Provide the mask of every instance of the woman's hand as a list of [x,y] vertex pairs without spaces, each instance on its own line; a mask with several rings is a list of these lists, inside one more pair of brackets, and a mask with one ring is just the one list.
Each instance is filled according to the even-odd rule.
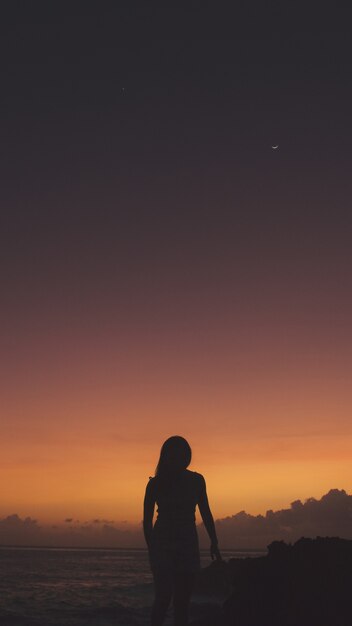
[[210,550],[210,554],[213,561],[215,559],[219,561],[222,560],[222,559],[219,548],[217,543],[211,543]]

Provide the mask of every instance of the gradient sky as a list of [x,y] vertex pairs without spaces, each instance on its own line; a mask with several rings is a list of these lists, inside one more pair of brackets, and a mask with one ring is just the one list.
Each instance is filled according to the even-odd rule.
[[215,518],[245,510],[253,514],[285,506],[297,498],[320,497],[332,487],[352,491],[352,401],[351,195],[352,85],[343,15],[326,17],[323,26],[285,6],[281,15],[239,12],[232,21],[211,11],[210,5],[182,13],[136,6],[125,10],[104,2],[82,13],[50,6],[39,16],[25,8],[2,17],[0,60],[2,80],[0,274],[1,396],[0,517],[15,513],[51,523],[72,517],[139,521],[146,480],[153,474],[161,443],[172,434],[187,436],[195,452],[192,468],[204,473]]

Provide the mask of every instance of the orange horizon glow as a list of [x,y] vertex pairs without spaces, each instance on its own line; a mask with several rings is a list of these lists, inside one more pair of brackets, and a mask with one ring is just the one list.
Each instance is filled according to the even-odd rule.
[[83,365],[73,386],[68,379],[73,370],[61,371],[61,381],[51,375],[43,384],[43,371],[35,384],[22,386],[22,396],[8,396],[6,411],[10,418],[3,429],[3,451],[1,461],[2,491],[0,518],[13,513],[38,519],[42,523],[60,523],[67,517],[83,520],[97,518],[140,523],[145,486],[156,465],[161,444],[169,435],[180,434],[188,439],[193,449],[192,469],[204,474],[214,518],[232,516],[243,509],[252,514],[264,513],[269,509],[287,508],[293,500],[320,497],[332,487],[352,491],[352,462],[351,458],[352,430],[349,424],[350,391],[342,378],[329,379],[329,372],[321,372],[318,380],[291,367],[288,373],[272,368],[253,377],[253,373],[239,372],[232,382],[217,370],[210,384],[211,370],[206,363],[199,368],[191,386],[186,380],[188,372],[182,371],[183,359],[172,360],[168,372],[155,366],[152,373],[145,371],[143,380],[127,380],[127,371],[115,382],[106,373],[98,379],[99,368]]
[[166,277],[156,271],[149,291],[133,276],[120,299],[109,301],[109,289],[104,290],[101,302],[87,280],[81,288],[78,304],[71,284],[66,301],[59,293],[31,292],[24,317],[20,306],[4,327],[4,366],[1,373],[1,517],[14,513],[56,523],[68,517],[79,519],[103,518],[140,523],[145,486],[157,463],[161,444],[169,435],[180,434],[188,439],[193,449],[192,468],[205,475],[214,518],[228,517],[242,510],[255,514],[288,506],[292,500],[319,497],[332,488],[352,489],[351,361],[348,298],[345,292],[336,293],[332,276],[314,275],[314,266],[303,284],[297,277],[286,285],[268,275],[267,282],[249,274],[243,278],[240,295],[218,282],[216,272],[206,281],[177,282],[175,276],[171,295]]

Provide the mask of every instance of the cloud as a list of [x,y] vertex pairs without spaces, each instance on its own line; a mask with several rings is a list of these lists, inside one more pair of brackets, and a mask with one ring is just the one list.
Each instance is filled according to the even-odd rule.
[[[299,500],[292,502],[289,508],[276,511],[268,510],[265,515],[254,516],[243,511],[231,516],[216,521],[216,525],[220,546],[224,548],[264,548],[274,540],[295,541],[301,537],[334,536],[352,538],[352,495],[348,495],[344,490],[332,489],[319,500],[311,497],[303,503]],[[80,523],[72,518],[66,518],[62,525],[41,526],[36,519],[29,517],[22,519],[15,513],[0,520],[0,545],[26,545],[66,547],[145,547],[141,525],[131,524],[125,521],[118,522],[97,518]],[[198,526],[201,547],[207,548],[210,543],[203,525]]]
[[0,545],[76,547],[144,547],[144,541],[140,525],[127,524],[123,522],[119,523],[111,520],[96,519],[79,524],[79,520],[67,517],[62,524],[53,524],[41,527],[36,520],[29,517],[22,519],[15,513],[0,520]]
[[25,519],[21,519],[17,514],[12,514],[3,519],[0,519],[0,543],[10,545],[12,544],[31,545],[40,540],[42,532],[42,528],[38,524],[37,520],[27,517]]
[[[243,511],[232,516],[215,521],[220,544],[224,547],[253,548],[260,548],[265,547],[273,540],[284,540],[290,542],[295,541],[301,537],[336,536],[347,538],[352,538],[352,496],[347,494],[345,490],[332,489],[319,500],[311,497],[303,503],[299,500],[292,502],[289,508],[276,511],[268,510],[265,515],[254,516]],[[203,540],[205,532],[203,527],[200,531]]]

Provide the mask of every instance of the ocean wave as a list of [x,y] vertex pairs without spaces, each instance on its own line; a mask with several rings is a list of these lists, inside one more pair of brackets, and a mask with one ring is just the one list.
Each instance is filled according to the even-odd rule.
[[25,613],[17,611],[12,611],[0,610],[0,622],[2,626],[146,626],[150,620],[150,607],[138,608],[127,607],[119,603],[113,603],[103,606],[95,606],[76,608],[68,607],[59,609],[57,608],[46,611],[40,616],[36,617],[32,617]]

